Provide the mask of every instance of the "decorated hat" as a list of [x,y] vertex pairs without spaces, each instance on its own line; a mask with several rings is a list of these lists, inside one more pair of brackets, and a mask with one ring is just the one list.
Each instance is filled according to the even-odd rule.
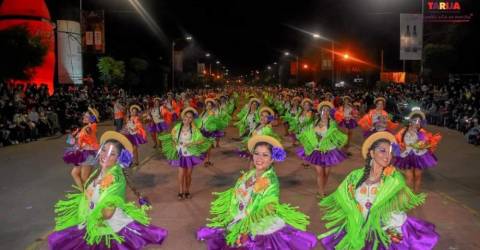
[[110,140],[115,140],[122,144],[126,150],[127,150],[131,153],[133,153],[133,146],[131,142],[129,141],[127,137],[120,133],[115,131],[107,131],[103,133],[100,139],[100,143],[103,144],[107,141]]
[[250,98],[249,102],[249,106],[253,103],[251,102],[256,102],[260,105],[262,103],[260,99],[256,98],[252,97],[254,98]]
[[158,100],[161,104],[162,100],[162,99],[158,97],[156,97],[152,100],[155,101],[157,101]]
[[256,136],[252,136],[248,141],[248,150],[251,152],[253,152],[255,145],[260,142],[265,142],[275,147],[283,149],[283,147],[281,143],[276,139],[273,137],[265,135],[254,135]]
[[205,98],[205,104],[209,102],[210,102],[215,105],[217,104],[217,101],[215,99],[211,98],[207,98],[206,100]]
[[386,103],[386,99],[383,97],[378,97],[374,99],[374,101],[375,105],[378,101],[383,101],[384,105]]
[[264,112],[268,112],[270,115],[274,115],[275,113],[271,108],[264,106],[266,107],[262,107],[259,111],[259,115],[260,114]]
[[296,102],[294,101],[300,102],[301,100],[302,99],[298,96],[295,96],[292,100],[292,102]]
[[141,107],[139,105],[133,104],[135,105],[131,105],[129,109],[130,111],[131,113],[133,109],[137,109],[139,112],[142,111]]
[[412,109],[412,112],[408,115],[408,119],[412,119],[412,117],[416,115],[421,117],[422,120],[426,120],[426,117],[424,113],[419,109]]
[[100,117],[99,114],[98,110],[92,107],[89,107],[88,110],[90,114],[94,116],[97,123],[100,121],[99,118]]
[[192,112],[195,114],[193,115],[198,115],[198,111],[195,109],[191,107],[188,107],[184,109],[181,113],[181,118],[183,119],[186,113],[188,112]]
[[385,139],[389,141],[391,142],[389,143],[396,143],[396,140],[394,135],[389,132],[383,131],[382,132],[378,132],[374,133],[367,138],[364,142],[362,146],[362,155],[365,160],[367,157],[368,152],[372,144],[379,140],[380,139]]
[[307,102],[310,102],[308,103],[313,104],[313,101],[309,98],[304,98],[301,103],[301,107],[302,106]]
[[346,100],[352,101],[352,98],[349,96],[343,96],[342,99],[345,103],[345,99]]
[[321,111],[322,107],[327,106],[331,109],[335,108],[333,107],[335,106],[331,103],[333,102],[327,101],[323,101],[318,104],[318,109],[316,110]]

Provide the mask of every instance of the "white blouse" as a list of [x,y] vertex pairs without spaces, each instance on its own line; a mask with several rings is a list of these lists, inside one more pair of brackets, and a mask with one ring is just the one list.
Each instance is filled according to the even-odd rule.
[[408,129],[404,137],[404,142],[406,146],[406,150],[401,153],[401,157],[406,157],[411,152],[418,156],[421,156],[428,152],[428,149],[416,149],[411,146],[419,141],[418,139],[417,132],[410,132]]
[[164,121],[161,116],[160,113],[160,109],[158,108],[153,108],[151,111],[151,115],[153,120],[155,124],[162,123]]
[[190,130],[186,130],[182,129],[180,132],[180,135],[179,140],[177,144],[177,151],[180,152],[181,152],[182,156],[191,156],[191,154],[188,150],[184,145],[188,143],[191,143],[192,139],[192,132],[191,134]]
[[[359,206],[359,208],[364,218],[367,218],[369,210],[375,201],[378,190],[379,183],[371,184],[367,184],[365,181],[360,187],[356,189],[355,194],[355,198]],[[390,218],[387,222],[383,222],[384,224],[382,228],[385,230],[388,229],[393,229],[398,232],[402,232],[401,228],[408,216],[403,212],[399,211],[396,211],[392,213]]]

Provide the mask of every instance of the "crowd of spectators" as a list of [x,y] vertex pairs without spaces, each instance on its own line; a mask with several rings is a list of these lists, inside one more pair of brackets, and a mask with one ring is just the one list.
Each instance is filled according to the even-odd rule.
[[25,143],[37,140],[42,137],[52,136],[67,133],[80,125],[82,115],[90,105],[98,109],[103,119],[110,119],[112,115],[112,101],[119,92],[119,89],[102,87],[90,88],[83,86],[78,87],[72,86],[66,86],[55,89],[54,95],[49,96],[47,87],[44,85],[39,86],[33,85],[18,85],[14,86],[0,82],[0,147],[14,144]]

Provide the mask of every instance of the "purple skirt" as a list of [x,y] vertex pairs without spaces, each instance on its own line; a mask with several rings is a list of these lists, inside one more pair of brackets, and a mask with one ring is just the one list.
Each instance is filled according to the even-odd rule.
[[[379,244],[378,250],[403,250],[420,249],[425,250],[434,248],[438,241],[440,236],[436,233],[434,225],[428,222],[409,216],[401,228],[402,230],[402,234],[403,240],[399,243],[393,243],[387,248],[380,243]],[[342,240],[345,234],[343,230],[337,234],[333,234],[322,239],[321,238],[321,243],[326,250],[334,250],[336,245]],[[373,242],[366,242],[364,250],[369,250],[373,248]]]
[[254,237],[250,236],[242,246],[233,247],[226,245],[224,229],[216,228],[203,227],[197,231],[197,240],[205,241],[208,250],[259,250],[293,249],[296,250],[306,250],[315,248],[317,241],[316,237],[314,234],[296,229],[288,225],[285,226],[285,227],[269,235],[258,235]]
[[71,227],[60,231],[54,232],[48,236],[49,249],[54,250],[66,250],[71,249],[94,250],[104,250],[111,249],[120,250],[141,249],[150,244],[161,244],[165,239],[167,235],[167,230],[151,225],[143,225],[135,221],[133,221],[126,226],[117,233],[120,236],[124,237],[124,242],[120,243],[114,240],[110,240],[110,248],[103,241],[96,245],[88,245],[84,238],[86,231],[85,229],[80,229],[76,226]]
[[180,155],[178,160],[170,160],[168,161],[169,163],[172,167],[187,168],[192,168],[200,164],[205,160],[206,156],[206,154],[204,153],[199,156],[184,156]]
[[145,138],[144,138],[139,134],[133,134],[135,135],[129,134],[124,135],[126,136],[133,145],[133,146],[137,146],[141,144],[146,144],[147,142]]
[[312,164],[315,165],[323,167],[329,167],[334,166],[340,163],[346,159],[347,157],[344,152],[336,148],[326,152],[325,153],[315,150],[309,155],[308,156],[306,155],[303,147],[300,147],[296,149],[296,153],[298,157],[299,157],[303,160]]
[[394,163],[393,165],[400,169],[412,169],[410,168],[418,169],[422,169],[420,170],[427,169],[433,167],[437,164],[438,161],[435,155],[428,151],[423,155],[419,156],[414,154],[414,152],[410,152],[406,157],[396,156],[394,159]]
[[201,129],[201,132],[204,137],[209,138],[220,138],[225,136],[225,134],[224,132],[219,130],[213,131],[211,132],[204,129]]
[[169,126],[164,122],[160,122],[162,123],[150,123],[147,127],[147,131],[150,133],[160,133],[165,132],[169,130]]
[[94,165],[95,155],[96,157],[96,151],[94,150],[82,150],[70,148],[69,148],[65,150],[63,157],[64,162],[68,164],[72,164],[75,166],[90,165]]
[[346,119],[342,120],[339,124],[339,126],[345,128],[349,129],[353,129],[357,127],[358,125],[356,121],[356,120],[353,119],[345,120]]

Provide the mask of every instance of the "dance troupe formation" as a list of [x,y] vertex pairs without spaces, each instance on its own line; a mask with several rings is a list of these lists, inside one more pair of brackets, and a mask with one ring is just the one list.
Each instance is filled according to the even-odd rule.
[[[233,91],[229,93],[209,93],[202,102],[187,98],[175,99],[171,93],[165,99],[155,98],[152,105],[143,114],[140,105],[131,105],[121,132],[107,131],[97,140],[97,126],[100,116],[94,108],[89,108],[83,119],[84,127],[70,135],[66,141],[71,145],[64,153],[64,162],[73,165],[72,175],[78,191],[69,194],[55,205],[55,230],[48,238],[50,249],[140,249],[149,244],[161,244],[167,236],[167,230],[152,225],[147,214],[150,204],[130,183],[126,169],[138,163],[138,146],[146,143],[148,131],[171,166],[178,168],[178,200],[191,199],[190,189],[193,168],[203,163],[205,167],[211,166],[210,149],[217,147],[228,125],[234,120],[241,140],[238,150],[239,156],[249,158],[249,169],[241,175],[231,188],[216,194],[211,205],[209,223],[197,231],[197,239],[204,242],[208,249],[314,249],[318,238],[325,249],[433,249],[439,240],[433,224],[407,215],[408,211],[422,204],[426,195],[420,192],[422,171],[436,165],[435,149],[441,137],[425,130],[425,115],[419,110],[413,110],[408,117],[406,126],[394,134],[399,124],[392,122],[390,115],[384,110],[385,98],[375,98],[375,107],[360,118],[357,103],[347,96],[342,98],[343,103],[336,108],[332,102],[333,94],[327,93],[315,100],[301,97],[293,90],[272,91],[252,90],[241,95]],[[291,205],[281,203],[279,181],[275,171],[275,163],[284,161],[287,156],[282,143],[282,137],[272,129],[282,121],[286,128],[285,135],[290,136],[298,147],[296,153],[305,168],[315,165],[319,205],[328,231],[318,236],[306,231],[310,218]],[[327,195],[325,190],[331,169],[341,163],[350,155],[348,148],[352,130],[358,127],[363,128],[365,139],[360,150],[365,162],[346,176],[333,193]],[[139,206],[125,200],[127,185],[138,197]],[[238,113],[234,114],[239,102],[245,102]]]

